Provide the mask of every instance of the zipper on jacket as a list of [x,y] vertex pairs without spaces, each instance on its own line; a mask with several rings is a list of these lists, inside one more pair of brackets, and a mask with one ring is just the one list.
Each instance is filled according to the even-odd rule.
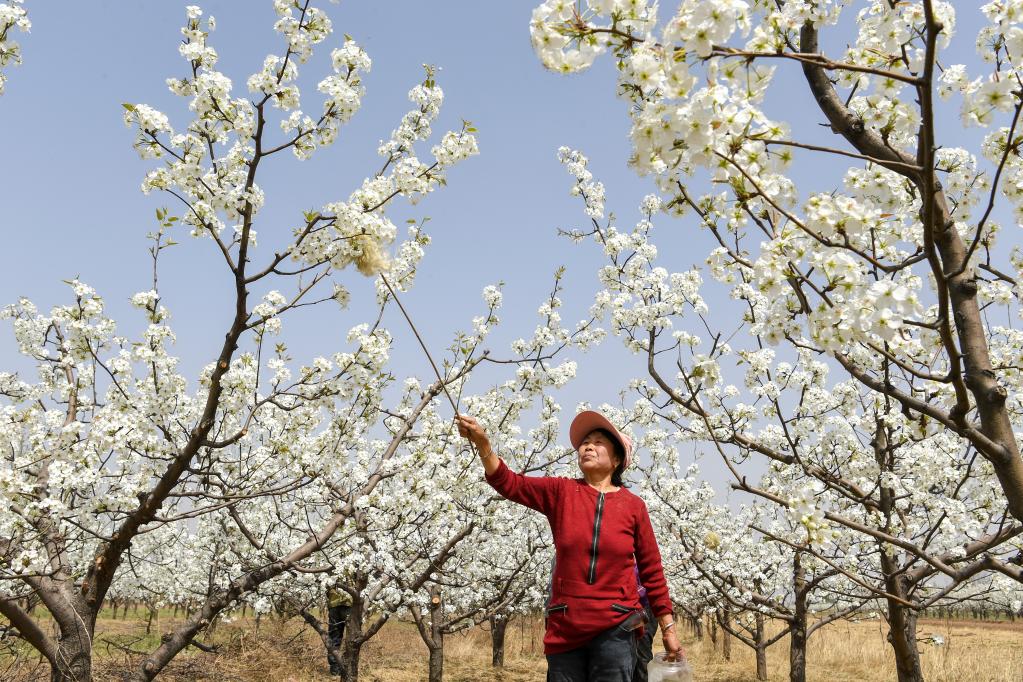
[[598,543],[604,503],[604,493],[600,492],[598,498],[594,520],[593,538],[591,550],[591,556],[587,583],[594,584],[596,577],[596,566],[598,551]]

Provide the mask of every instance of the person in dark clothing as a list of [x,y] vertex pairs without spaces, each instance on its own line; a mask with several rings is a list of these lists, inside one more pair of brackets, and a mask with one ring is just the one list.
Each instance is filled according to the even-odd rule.
[[648,666],[653,657],[652,644],[658,626],[658,622],[653,611],[648,603],[645,603],[644,608],[646,616],[646,626],[642,635],[637,640],[637,655],[636,666],[633,675],[632,682],[648,682]]
[[[351,597],[343,590],[336,588],[331,588],[328,592],[328,638],[331,645],[334,649],[339,649],[343,640],[344,631],[351,609]],[[341,661],[335,659],[334,655],[328,651],[328,661],[331,675],[342,675]]]
[[643,608],[646,620],[645,627],[641,636],[637,638],[637,650],[636,665],[633,673],[632,682],[648,682],[648,665],[653,656],[652,647],[652,642],[658,626],[658,622],[650,603],[646,589],[640,581],[639,570],[637,564],[636,571],[637,588],[640,602]]

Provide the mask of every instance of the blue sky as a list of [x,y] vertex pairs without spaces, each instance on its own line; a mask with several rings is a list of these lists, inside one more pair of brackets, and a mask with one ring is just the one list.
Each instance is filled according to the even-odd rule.
[[[304,109],[317,110],[315,83],[329,71],[329,50],[350,33],[374,59],[363,107],[334,146],[305,163],[281,155],[261,180],[269,199],[257,225],[264,254],[269,254],[276,233],[285,239],[300,212],[344,197],[380,165],[374,150],[408,108],[407,90],[422,79],[422,63],[435,64],[446,98],[437,133],[471,119],[478,129],[481,154],[451,171],[448,186],[411,208],[401,204],[393,214],[396,223],[428,215],[433,243],[422,266],[417,287],[404,299],[436,354],[483,309],[480,292],[486,284],[506,281],[503,324],[491,339],[497,355],[506,355],[509,341],[530,334],[556,268],[567,264],[564,319],[569,323],[584,317],[597,287],[595,272],[601,256],[593,245],[574,246],[556,234],[557,229],[585,226],[579,201],[568,195],[569,179],[554,155],[560,144],[578,148],[591,157],[591,171],[608,186],[608,208],[618,213],[623,228],[636,219],[639,200],[654,187],[625,166],[629,151],[626,104],[614,97],[613,60],[604,58],[589,72],[569,77],[543,71],[529,44],[528,21],[535,2],[344,0],[340,5],[322,4],[333,19],[336,33],[303,68]],[[133,132],[122,124],[122,102],[147,103],[167,112],[177,129],[188,121],[184,102],[168,94],[163,79],[183,73],[185,64],[176,51],[186,2],[92,0],[88,2],[29,2],[32,34],[20,36],[25,64],[9,71],[7,93],[0,100],[4,179],[0,187],[7,265],[0,272],[0,304],[26,295],[43,308],[70,300],[62,280],[78,277],[100,291],[125,334],[141,328],[141,318],[127,305],[131,293],[151,288],[146,233],[155,228],[154,209],[171,205],[168,197],[144,196],[137,188],[150,163],[139,160],[131,145]],[[227,274],[208,242],[181,235],[182,245],[168,252],[161,266],[161,292],[173,315],[183,369],[188,376],[214,356],[230,315]],[[270,0],[220,0],[200,5],[219,23],[211,41],[239,96],[267,53],[281,51]],[[601,349],[580,358],[580,379],[558,397],[568,412],[580,401],[612,402],[629,377],[643,374],[644,364],[611,338]],[[298,361],[341,348],[347,329],[364,318],[358,305],[344,315],[331,308],[285,320],[285,339]],[[818,142],[835,145],[793,64],[782,64],[771,97],[786,109],[793,129]],[[703,262],[706,239],[690,222],[663,219],[658,243],[675,270]],[[428,365],[397,316],[389,320],[397,338],[394,371],[428,379]],[[979,13],[962,10],[958,53],[971,60]],[[3,368],[20,367],[8,327],[0,333]],[[795,171],[815,191],[837,187],[817,181],[822,166],[810,164]],[[356,299],[371,296],[371,282],[354,274],[345,277]],[[948,106],[943,121],[955,127],[955,105]],[[491,373],[482,382],[503,378]]]

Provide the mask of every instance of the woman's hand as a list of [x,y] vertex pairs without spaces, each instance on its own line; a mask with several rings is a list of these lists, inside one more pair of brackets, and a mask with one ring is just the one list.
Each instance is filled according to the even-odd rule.
[[678,661],[685,660],[685,653],[680,644],[675,631],[676,626],[666,629],[662,628],[662,643],[666,654],[665,659],[669,661]]
[[485,450],[490,450],[489,440],[483,428],[473,417],[465,415],[456,415],[456,421],[460,435],[468,439],[480,451],[481,457]]
[[487,435],[481,425],[472,417],[465,415],[456,415],[455,419],[460,435],[466,438],[474,445],[483,464],[485,473],[489,476],[495,473],[499,469],[500,460],[492,451]]

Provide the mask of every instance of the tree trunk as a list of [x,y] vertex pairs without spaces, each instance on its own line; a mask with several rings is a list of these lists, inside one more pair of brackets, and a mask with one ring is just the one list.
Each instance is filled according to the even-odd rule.
[[92,644],[95,627],[96,611],[75,591],[72,595],[64,594],[67,610],[62,608],[53,613],[59,629],[57,641],[56,654],[51,665],[50,682],[89,682],[92,678]]
[[[898,562],[890,553],[893,548],[883,542],[878,542],[881,569],[884,576],[886,592],[898,599],[887,598],[889,633],[887,638],[894,651],[899,682],[924,682],[916,639],[917,614],[903,605],[899,600],[906,600],[908,592],[905,574],[899,567]],[[878,418],[874,438],[875,458],[882,472],[889,472],[893,470],[887,429]],[[882,485],[879,489],[881,511],[885,514],[886,522],[883,530],[889,533],[892,518],[895,512],[895,492],[891,487]]]
[[429,682],[442,682],[443,678],[443,603],[439,586],[430,586],[430,641],[427,642],[429,650]]
[[[887,603],[889,630],[887,640],[892,645],[895,656],[898,682],[923,682],[923,677],[917,641],[917,614],[897,601],[889,598]],[[903,576],[899,574],[897,564],[882,546],[881,559],[882,569],[885,575],[886,590],[894,596],[905,599],[906,589]]]
[[58,649],[58,664],[51,666],[50,682],[81,682],[91,680],[91,651],[80,647],[69,647],[62,644]]
[[704,631],[702,618],[698,617],[694,617],[692,620],[693,627],[695,631],[695,636],[698,641],[702,641],[704,637]]
[[808,590],[805,578],[805,571],[801,564],[801,551],[796,551],[793,560],[793,576],[794,598],[793,614],[790,623],[790,682],[806,682],[807,610],[807,602]]
[[899,682],[924,682],[916,636],[917,615],[902,605],[888,601],[890,631],[887,638],[894,651]]
[[510,620],[505,616],[499,615],[490,617],[490,622],[492,642],[492,667],[504,667],[505,641],[506,629]]
[[722,653],[725,660],[730,660],[731,656],[731,638],[725,626],[730,624],[730,613],[726,610],[720,615],[721,621]]
[[341,678],[345,682],[358,682],[361,648],[364,642],[360,637],[350,641],[346,634],[345,640],[342,645],[341,666],[342,671]]
[[709,634],[712,645],[712,649],[716,651],[717,645],[717,624],[715,618],[711,616],[709,627]]
[[361,649],[367,640],[364,636],[364,612],[361,597],[353,601],[340,648],[340,657],[341,679],[345,682],[358,682]]
[[761,682],[768,680],[767,660],[766,651],[767,646],[766,643],[767,638],[763,614],[757,612],[755,615],[755,621],[756,625],[755,636],[756,645],[755,649],[756,655],[756,679]]

